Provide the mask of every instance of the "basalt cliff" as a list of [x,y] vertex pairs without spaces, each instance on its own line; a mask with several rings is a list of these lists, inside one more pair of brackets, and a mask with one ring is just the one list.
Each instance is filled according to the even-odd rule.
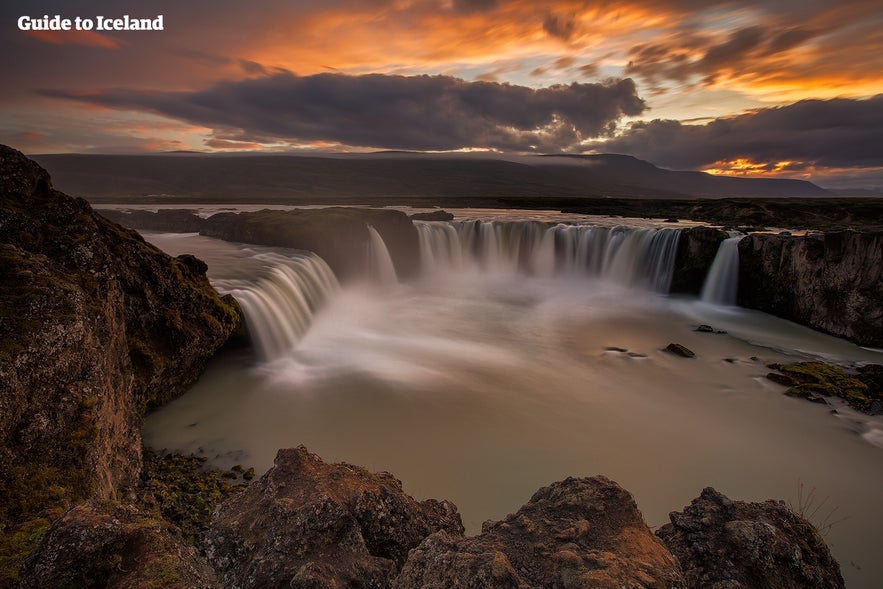
[[0,586],[9,581],[18,559],[51,522],[73,504],[88,498],[110,500],[122,496],[137,482],[141,467],[141,417],[145,411],[183,393],[241,321],[235,300],[220,297],[209,285],[203,263],[189,255],[173,258],[146,244],[136,232],[121,227],[93,212],[87,203],[53,190],[47,172],[15,150],[0,146],[0,464],[0,528],[3,577]]
[[656,535],[649,530],[629,493],[605,477],[567,479],[540,489],[519,511],[497,522],[487,522],[478,536],[466,537],[455,505],[444,501],[415,501],[393,476],[346,464],[328,464],[302,447],[279,451],[274,468],[215,508],[204,541],[188,544],[180,528],[134,500],[143,487],[160,489],[143,462],[140,431],[142,412],[183,392],[241,321],[235,300],[219,297],[206,280],[204,263],[190,256],[171,257],[148,245],[136,234],[94,213],[86,202],[54,191],[47,173],[17,151],[0,147],[0,578],[0,586],[43,587],[121,587],[480,588],[584,587],[673,588],[843,587],[840,570],[815,527],[780,503],[741,504],[709,490]]

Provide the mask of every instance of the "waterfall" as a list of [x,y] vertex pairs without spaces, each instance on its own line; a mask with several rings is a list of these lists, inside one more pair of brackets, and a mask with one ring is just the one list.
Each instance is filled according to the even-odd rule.
[[314,314],[321,306],[338,288],[337,280],[329,266],[317,254],[305,253],[289,257],[275,254],[265,254],[260,258],[269,264],[264,274],[255,283],[238,280],[218,280],[214,284],[218,290],[232,295],[239,303],[243,311],[250,336],[260,358],[266,361],[278,358],[293,348],[309,328]]
[[585,225],[551,224],[538,222],[501,222],[475,221],[451,223],[417,221],[423,273],[430,273],[442,270],[480,270],[486,272],[517,272],[546,277],[557,275],[595,276],[630,286],[639,286],[662,292],[669,291],[680,231],[672,229],[646,229],[623,227],[610,228]]
[[723,305],[735,305],[737,297],[738,286],[739,258],[738,244],[744,235],[739,233],[728,238],[721,242],[717,252],[704,283],[701,293],[701,299],[709,303]]
[[385,285],[393,285],[398,283],[397,274],[392,259],[384,241],[381,236],[372,225],[368,225],[369,238],[368,249],[368,264],[371,275],[374,279]]

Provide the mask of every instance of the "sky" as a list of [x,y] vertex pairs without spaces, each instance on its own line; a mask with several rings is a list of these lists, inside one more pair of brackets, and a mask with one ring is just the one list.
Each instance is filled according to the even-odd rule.
[[[702,0],[225,0],[5,0],[0,13],[0,141],[28,153],[275,152],[456,151],[482,154],[623,153],[672,169],[698,169],[717,174],[804,178],[824,186],[883,188],[883,4],[878,0],[786,0],[748,1]],[[163,19],[163,31],[20,30],[20,17],[43,17]]]

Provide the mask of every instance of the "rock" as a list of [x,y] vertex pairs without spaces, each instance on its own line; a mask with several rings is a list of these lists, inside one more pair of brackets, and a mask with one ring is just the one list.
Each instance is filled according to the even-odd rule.
[[416,227],[404,213],[394,210],[331,207],[333,208],[293,210],[289,211],[267,210],[250,213],[220,213],[207,218],[200,232],[208,236],[233,241],[306,250],[314,252],[327,262],[340,280],[362,276],[366,266],[366,254],[369,241],[368,225],[373,226],[384,240],[400,279],[415,275],[419,268],[419,247]]
[[883,347],[883,265],[883,232],[859,232],[848,230],[793,236],[754,234],[740,241],[739,293],[738,304],[763,311],[866,346]]
[[700,325],[694,330],[698,332],[708,333],[712,333],[715,331],[714,328],[708,325],[702,324],[704,325]]
[[670,292],[699,295],[709,270],[714,260],[720,244],[728,237],[727,232],[714,228],[701,226],[683,230],[679,238]]
[[845,587],[838,563],[831,555],[823,539],[812,524],[791,510],[782,501],[768,501],[761,503],[748,503],[733,501],[711,488],[707,488],[683,511],[670,514],[671,522],[658,530],[657,534],[679,560],[688,587],[715,589],[832,589]]
[[409,551],[434,532],[442,530],[456,536],[462,535],[463,527],[457,510],[451,503],[432,500],[417,502],[403,492],[400,481],[387,473],[371,473],[359,467],[343,464],[328,464],[302,447],[278,451],[274,467],[242,493],[221,504],[216,511],[205,545],[209,560],[227,587],[387,587],[405,561]]
[[220,587],[211,568],[193,547],[184,544],[177,529],[134,508],[116,503],[87,502],[74,508],[53,524],[34,553],[25,560],[21,577],[21,589],[42,589],[48,587],[81,587],[138,588],[157,587],[187,589],[206,589]]
[[400,575],[392,585],[396,589],[435,588],[525,588],[529,587],[660,588],[682,587],[682,577],[676,560],[653,535],[643,520],[631,495],[609,479],[599,476],[579,479],[570,478],[541,489],[517,512],[498,522],[487,522],[478,536],[462,538],[443,531],[433,534],[412,551]]
[[835,396],[844,400],[855,409],[872,414],[876,408],[875,403],[883,402],[883,394],[877,381],[883,368],[878,365],[870,365],[860,368],[858,375],[851,375],[839,367],[820,362],[800,362],[786,365],[772,364],[768,367],[778,371],[769,373],[766,378],[780,384],[791,387],[784,394],[820,403],[826,403],[824,396]]
[[207,281],[203,264],[190,256],[173,258],[145,243],[140,236],[97,215],[84,200],[74,199],[52,189],[48,173],[20,153],[0,145],[0,473],[0,543],[27,530],[28,542],[17,544],[16,555],[0,562],[0,586],[14,582],[17,559],[31,548],[41,532],[75,502],[91,497],[114,499],[137,481],[141,465],[141,414],[181,393],[197,378],[205,364],[241,321],[237,304],[230,298],[220,298]]
[[670,343],[664,350],[668,352],[675,355],[687,358],[695,358],[695,353],[689,349],[682,345],[677,343]]
[[664,220],[664,222],[669,223],[678,223],[679,221],[679,219],[675,218],[668,218]]
[[410,220],[433,221],[451,221],[454,219],[454,215],[444,210],[435,210],[437,211],[416,213],[409,216]]

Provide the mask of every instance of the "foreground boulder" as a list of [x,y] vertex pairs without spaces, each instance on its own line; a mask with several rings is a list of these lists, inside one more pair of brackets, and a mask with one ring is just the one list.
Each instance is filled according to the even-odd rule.
[[658,530],[657,534],[680,561],[688,587],[708,589],[832,589],[845,587],[838,564],[831,555],[822,537],[812,524],[779,501],[752,503],[733,501],[711,488],[707,488],[683,512],[670,514],[671,522]]
[[221,299],[208,283],[204,263],[191,256],[170,257],[127,230],[94,213],[86,202],[53,190],[47,172],[19,152],[0,145],[0,474],[0,587],[14,582],[22,554],[30,550],[50,523],[75,502],[91,497],[110,499],[124,494],[137,480],[141,465],[141,416],[145,410],[180,394],[196,379],[209,359],[241,321],[233,299]]
[[434,588],[526,588],[530,587],[652,588],[665,589],[682,586],[682,577],[676,560],[647,527],[631,495],[615,483],[603,476],[579,479],[570,478],[541,489],[517,512],[498,522],[485,524],[480,535],[468,538],[457,537],[445,532],[435,533],[413,551],[394,585],[397,589]]
[[462,535],[463,527],[457,510],[451,503],[432,500],[417,502],[403,492],[400,481],[387,473],[371,473],[362,468],[346,464],[328,464],[302,446],[279,451],[273,468],[241,494],[226,501],[217,509],[205,544],[208,558],[226,586],[241,587],[295,587],[308,588],[365,587],[387,587],[398,572],[411,549],[432,533],[442,530],[454,535]]
[[158,587],[182,589],[205,589],[219,587],[213,572],[192,546],[185,545],[177,529],[130,506],[108,503],[89,502],[79,505],[53,524],[38,548],[25,562],[22,573],[21,589],[41,589],[51,587],[82,587],[137,588]]

